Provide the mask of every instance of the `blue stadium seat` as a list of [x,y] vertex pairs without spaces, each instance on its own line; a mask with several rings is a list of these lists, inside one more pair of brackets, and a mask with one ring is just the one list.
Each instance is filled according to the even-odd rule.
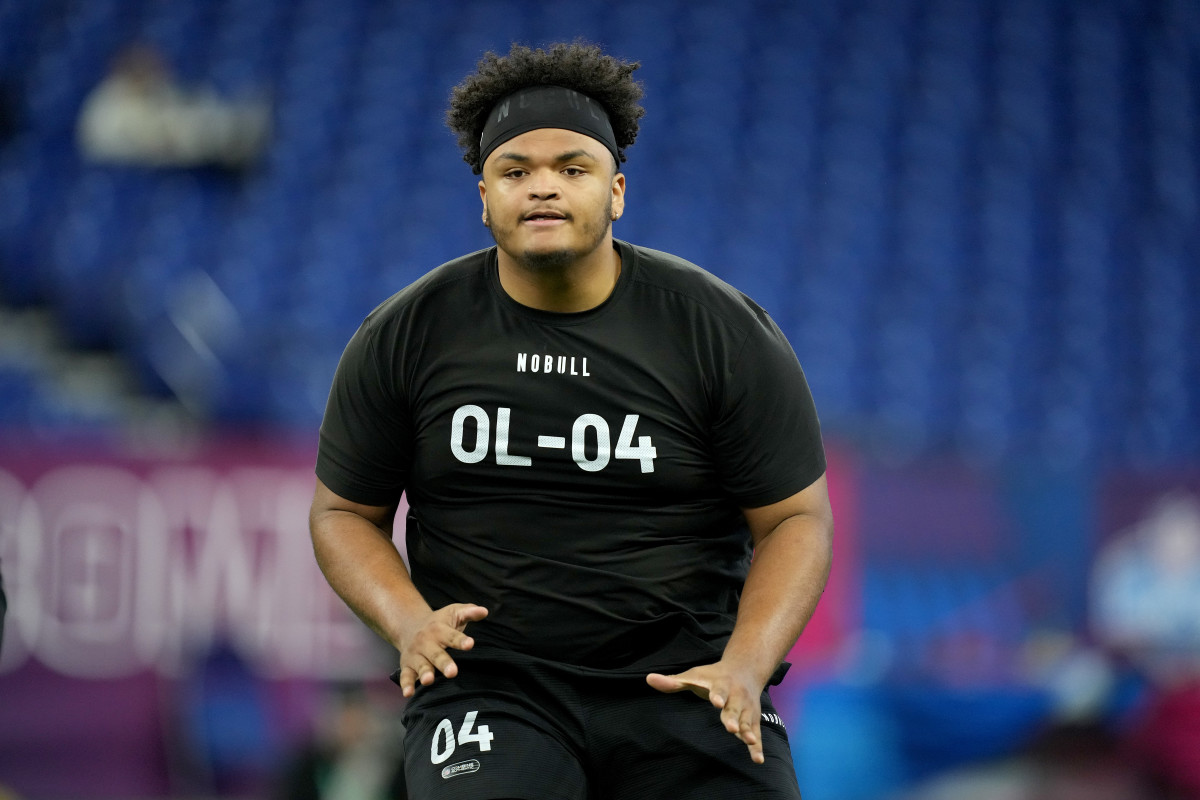
[[[628,165],[630,213],[617,235],[692,257],[765,301],[798,347],[832,428],[888,430],[932,451],[952,441],[993,454],[1067,447],[1081,454],[1179,452],[1189,437],[1164,434],[1196,413],[1200,356],[1180,344],[1196,337],[1194,268],[1200,195],[1194,143],[1200,109],[1189,77],[1200,16],[1192,4],[1167,4],[1158,18],[1113,1],[1058,12],[1031,0],[988,9],[938,0],[797,5],[761,0],[742,10],[710,1],[537,8],[521,1],[453,6],[234,0],[210,5],[104,0],[51,12],[21,0],[0,6],[0,79],[16,79],[25,127],[0,153],[0,294],[10,302],[59,301],[81,341],[142,330],[173,277],[191,266],[208,271],[267,341],[271,317],[340,326],[380,296],[460,251],[455,243],[491,244],[478,223],[471,179],[441,118],[449,86],[469,71],[482,51],[583,35],[622,55],[643,59],[649,113]],[[210,82],[230,92],[263,87],[276,105],[276,130],[264,165],[237,184],[133,182],[79,166],[72,135],[78,106],[112,52],[138,34],[161,46],[186,79]],[[269,415],[290,382],[312,381],[293,368],[274,377],[283,385],[230,413]],[[1155,386],[1154,391],[1105,393],[1106,377],[1121,370]],[[98,282],[115,286],[105,310],[78,288]],[[339,285],[320,273],[340,268],[358,276]],[[314,311],[322,292],[331,311]]]
[[29,426],[40,399],[36,376],[27,368],[19,366],[0,363],[0,426],[19,429]]

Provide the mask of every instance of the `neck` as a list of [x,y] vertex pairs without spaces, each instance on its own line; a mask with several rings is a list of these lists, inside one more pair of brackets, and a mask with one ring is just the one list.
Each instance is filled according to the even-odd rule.
[[500,284],[507,294],[519,303],[530,308],[560,313],[569,313],[589,310],[603,303],[613,291],[621,270],[621,261],[618,251],[613,247],[611,235],[603,240],[600,246],[586,256],[561,265],[533,265],[498,248],[497,253]]

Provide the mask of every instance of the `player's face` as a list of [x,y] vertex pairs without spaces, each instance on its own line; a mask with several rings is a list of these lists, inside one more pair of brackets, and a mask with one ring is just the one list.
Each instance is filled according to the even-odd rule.
[[529,269],[552,269],[572,265],[604,249],[611,249],[611,222],[622,214],[625,183],[623,174],[614,173],[614,159],[601,142],[576,132],[560,129],[539,129],[519,135],[499,146],[486,160],[479,188],[484,207],[484,219],[500,249]]

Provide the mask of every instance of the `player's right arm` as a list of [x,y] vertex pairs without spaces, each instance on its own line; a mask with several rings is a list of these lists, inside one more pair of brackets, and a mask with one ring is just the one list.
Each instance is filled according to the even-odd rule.
[[457,674],[457,667],[447,649],[469,650],[475,641],[464,633],[467,623],[484,619],[488,610],[478,605],[457,603],[433,610],[416,588],[391,537],[396,506],[371,506],[352,502],[336,494],[318,479],[310,514],[310,532],[317,561],[330,586],[365,623],[400,652],[399,684],[406,698],[413,695],[417,681],[424,685],[432,684],[438,672],[450,679]]

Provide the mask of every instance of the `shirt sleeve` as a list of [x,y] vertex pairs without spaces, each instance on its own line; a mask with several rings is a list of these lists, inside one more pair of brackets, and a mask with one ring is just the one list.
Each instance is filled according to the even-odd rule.
[[809,486],[825,472],[826,464],[817,412],[804,372],[789,342],[767,313],[749,301],[755,313],[742,343],[724,369],[724,386],[713,431],[715,451],[724,488],[744,507],[758,507],[782,500]]
[[380,358],[379,332],[368,317],[347,345],[336,370],[321,427],[315,474],[334,492],[347,500],[367,505],[386,506],[396,503],[404,489],[411,459],[411,423],[407,405],[395,375],[394,365]]

